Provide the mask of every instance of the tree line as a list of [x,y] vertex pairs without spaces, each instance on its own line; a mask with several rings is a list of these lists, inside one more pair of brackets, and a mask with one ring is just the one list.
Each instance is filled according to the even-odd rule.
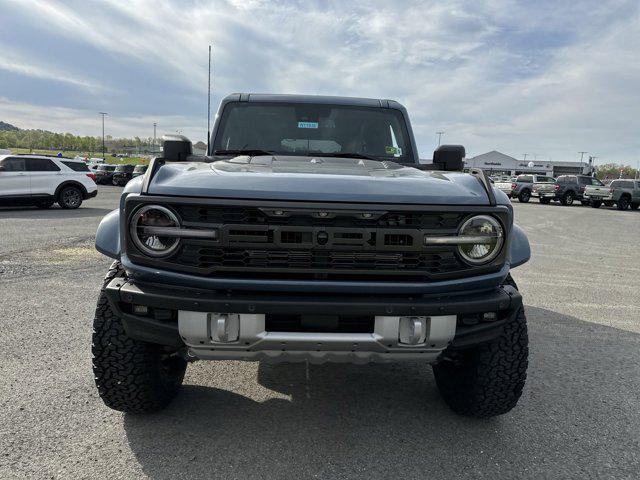
[[[80,136],[69,133],[56,133],[44,130],[20,130],[0,131],[0,148],[5,149],[15,148],[87,152],[97,152],[102,150],[102,137],[94,136]],[[105,148],[106,152],[130,151],[145,152],[153,149],[153,137],[143,138],[137,136],[132,138],[114,138],[108,134],[105,138]],[[160,142],[156,140],[156,150]]]

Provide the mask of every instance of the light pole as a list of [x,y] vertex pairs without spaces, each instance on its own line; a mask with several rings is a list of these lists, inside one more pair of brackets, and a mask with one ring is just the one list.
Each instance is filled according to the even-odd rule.
[[578,152],[581,156],[580,159],[580,163],[581,175],[583,172],[583,157],[585,153],[587,153],[589,152],[582,151]]
[[105,116],[109,114],[105,112],[99,112],[99,113],[102,117],[102,154],[103,162],[105,159],[105,126],[104,128]]
[[156,130],[157,124],[155,121],[153,124],[154,131],[153,136],[153,142],[152,153],[154,153],[155,155],[156,149],[155,151],[156,141]]
[[437,130],[436,135],[438,135],[438,146],[440,146],[441,142],[441,136],[446,132],[442,131],[438,131]]

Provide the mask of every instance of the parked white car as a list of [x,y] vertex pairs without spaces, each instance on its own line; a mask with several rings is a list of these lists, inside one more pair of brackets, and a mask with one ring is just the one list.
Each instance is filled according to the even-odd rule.
[[57,202],[62,208],[69,209],[78,208],[84,200],[97,196],[97,187],[95,181],[95,174],[90,172],[85,162],[63,157],[51,157],[39,155],[0,155],[0,205],[35,205],[41,208],[48,208]]

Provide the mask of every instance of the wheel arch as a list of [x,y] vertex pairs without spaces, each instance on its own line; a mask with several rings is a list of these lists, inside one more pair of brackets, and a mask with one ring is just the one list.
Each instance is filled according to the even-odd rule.
[[527,262],[531,256],[531,251],[528,239],[523,229],[514,223],[511,233],[511,240],[509,246],[509,259],[510,267],[514,268]]
[[105,216],[101,221],[96,232],[95,247],[101,253],[111,258],[120,259],[120,254],[121,250],[120,243],[120,214],[119,209],[115,209]]
[[54,196],[57,200],[58,199],[60,192],[65,188],[70,186],[74,186],[79,188],[83,196],[84,199],[88,194],[86,187],[79,182],[74,180],[66,180],[59,185],[56,189]]

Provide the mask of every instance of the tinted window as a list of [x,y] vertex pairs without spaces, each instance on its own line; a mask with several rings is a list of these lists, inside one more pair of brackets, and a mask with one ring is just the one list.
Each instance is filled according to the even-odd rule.
[[577,183],[577,178],[574,176],[561,176],[557,178],[558,183]]
[[34,172],[41,172],[60,171],[60,169],[52,160],[48,159],[40,159],[28,158],[24,160],[26,160],[27,170]]
[[604,184],[599,180],[595,178],[592,179],[592,184],[595,185],[600,186],[604,186]]
[[118,165],[115,169],[116,172],[132,172],[134,168],[134,166],[132,165]]
[[5,171],[18,172],[26,170],[25,166],[25,162],[23,158],[7,158],[2,161],[2,165],[5,169]]
[[113,165],[100,165],[98,168],[98,170],[102,171],[106,171],[110,172],[115,170],[115,166]]
[[77,172],[83,172],[90,171],[88,167],[85,163],[81,162],[62,161],[62,163],[73,170]]
[[522,175],[517,177],[517,182],[529,183],[533,183],[533,176],[529,175]]
[[538,178],[537,176],[537,181],[540,182],[554,182],[554,179],[550,177],[543,176],[539,176]]
[[578,177],[580,185],[590,185],[592,184],[592,180],[591,177]]
[[229,103],[224,109],[213,145],[214,151],[256,149],[284,155],[312,155],[352,153],[397,161],[412,161],[412,153],[404,117],[400,111],[393,109],[339,105],[243,102]]

